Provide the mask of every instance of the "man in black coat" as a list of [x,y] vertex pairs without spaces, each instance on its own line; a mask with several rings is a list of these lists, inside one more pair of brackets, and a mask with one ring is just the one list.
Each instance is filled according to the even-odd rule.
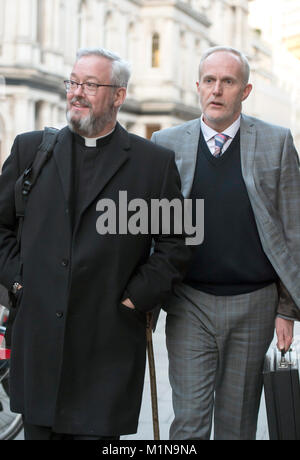
[[[68,127],[61,129],[52,155],[43,168],[27,202],[20,249],[17,244],[14,187],[16,180],[32,162],[42,138],[42,132],[32,132],[17,136],[0,178],[0,282],[17,295],[17,314],[13,325],[10,379],[11,409],[24,415],[25,439],[110,439],[136,432],[144,379],[146,347],[146,314],[168,297],[175,283],[182,279],[190,253],[183,236],[172,230],[174,222],[170,221],[170,231],[152,234],[143,227],[141,232],[126,229],[124,223],[134,217],[134,204],[142,201],[148,205],[152,199],[182,200],[179,177],[173,152],[127,132],[117,122],[117,112],[125,99],[129,73],[126,63],[117,56],[104,50],[81,50],[66,85]],[[153,253],[149,257],[153,238],[155,242]]]

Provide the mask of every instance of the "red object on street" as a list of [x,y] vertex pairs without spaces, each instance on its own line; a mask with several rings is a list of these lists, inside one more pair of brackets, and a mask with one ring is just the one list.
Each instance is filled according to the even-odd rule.
[[5,344],[4,335],[2,334],[0,334],[0,360],[3,360],[10,359],[10,349],[4,348],[2,346],[3,341]]

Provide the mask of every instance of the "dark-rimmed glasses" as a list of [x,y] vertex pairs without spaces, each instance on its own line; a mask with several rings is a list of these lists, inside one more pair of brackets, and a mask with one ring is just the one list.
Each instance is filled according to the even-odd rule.
[[80,85],[85,93],[86,94],[91,95],[95,95],[99,87],[110,87],[117,88],[120,86],[108,84],[99,84],[91,82],[87,82],[79,83],[75,81],[71,80],[66,80],[64,81],[65,87],[67,92],[75,92],[78,88]]

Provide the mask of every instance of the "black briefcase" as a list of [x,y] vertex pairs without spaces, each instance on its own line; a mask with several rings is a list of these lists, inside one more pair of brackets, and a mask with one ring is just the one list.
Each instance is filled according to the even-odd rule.
[[265,358],[263,377],[266,408],[270,440],[300,440],[300,395],[299,372],[299,361],[296,350],[291,350],[284,354],[275,347],[270,349]]

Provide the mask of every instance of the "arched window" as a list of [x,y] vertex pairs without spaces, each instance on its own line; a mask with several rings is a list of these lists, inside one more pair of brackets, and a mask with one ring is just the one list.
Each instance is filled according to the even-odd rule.
[[6,4],[5,1],[3,5],[1,5],[0,25],[0,55],[2,55],[3,49],[4,36],[5,12]]
[[130,61],[134,61],[135,55],[136,43],[135,30],[135,26],[134,22],[130,22],[129,26],[128,24],[128,29],[127,35],[128,37],[127,46],[128,52],[127,50],[128,60]]
[[154,33],[152,36],[152,67],[156,68],[160,66],[160,37],[158,33]]
[[42,100],[38,100],[40,101],[35,102],[35,129],[38,130],[43,129],[43,109],[44,103]]
[[78,6],[78,48],[80,48],[86,46],[87,34],[87,5],[86,0],[81,0]]
[[113,49],[114,47],[114,42],[113,44],[114,36],[114,20],[113,13],[110,9],[106,14],[105,16],[104,23],[104,47],[107,49]]
[[45,16],[46,18],[45,11],[45,6],[44,2],[37,0],[36,17],[36,39],[41,48],[43,48],[45,43]]

